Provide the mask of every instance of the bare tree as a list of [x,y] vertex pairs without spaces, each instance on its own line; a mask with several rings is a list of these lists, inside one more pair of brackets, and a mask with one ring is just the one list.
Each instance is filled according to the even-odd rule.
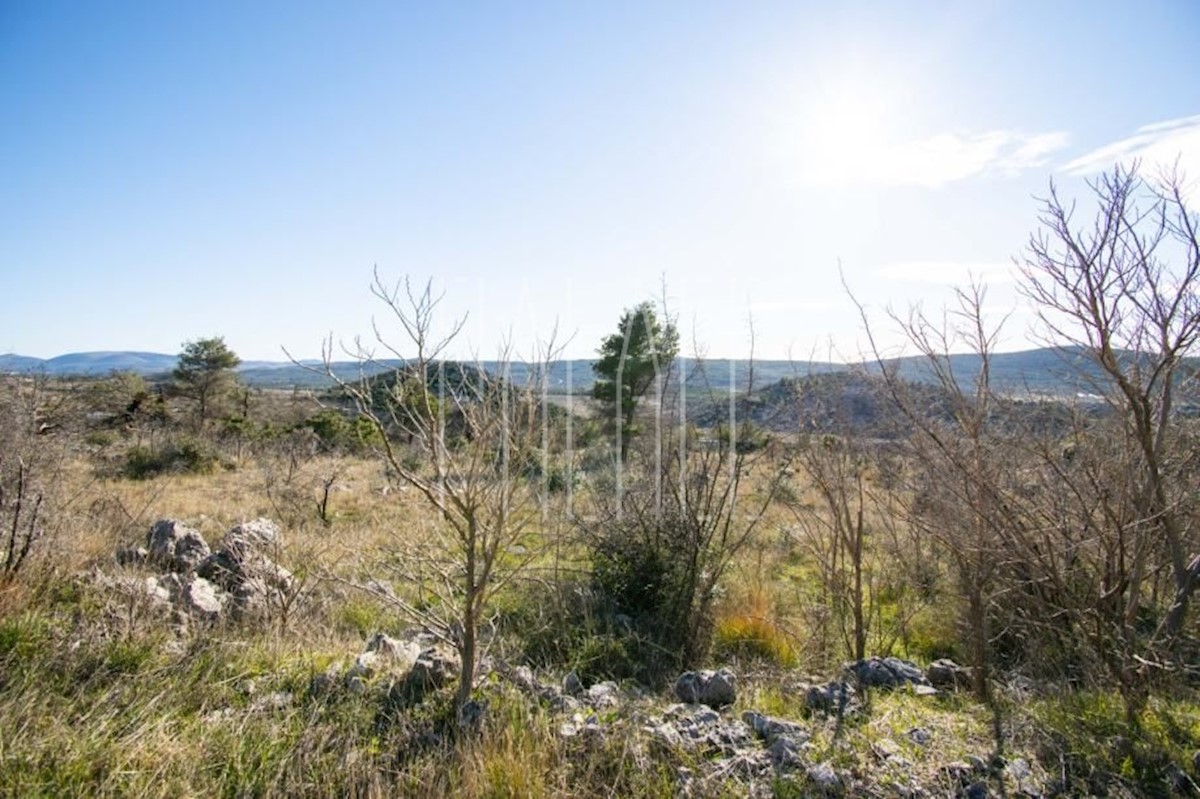
[[[986,290],[975,284],[956,293],[957,305],[939,321],[932,320],[919,309],[910,309],[907,315],[890,314],[912,346],[916,348],[927,377],[937,388],[934,392],[901,378],[876,345],[864,307],[858,306],[889,397],[911,431],[912,471],[906,520],[911,528],[938,541],[951,558],[964,611],[963,620],[975,690],[981,699],[989,698],[993,606],[1001,593],[996,578],[1005,558],[1012,554],[1006,544],[1011,528],[1012,507],[1006,500],[1005,488],[1013,474],[1003,455],[1003,431],[997,427],[996,398],[991,382],[991,360],[1000,327],[987,325],[983,311]],[[962,374],[950,354],[964,348],[975,356],[973,373]]]
[[[867,513],[869,498],[866,483],[867,460],[852,441],[831,435],[811,436],[798,447],[797,463],[818,497],[817,503],[788,502],[787,506],[804,532],[804,539],[819,568],[826,602],[836,622],[841,624],[847,647],[855,659],[865,659],[869,623],[874,610],[873,595],[868,586],[870,580],[867,547],[868,530]],[[851,623],[849,631],[844,624],[848,615]]]
[[[1057,465],[1057,478],[1072,489],[1075,521],[1093,532],[1108,572],[1101,589],[1099,605],[1117,610],[1109,622],[1126,655],[1117,668],[1128,682],[1131,667],[1139,672],[1175,652],[1200,575],[1193,521],[1194,466],[1190,446],[1183,445],[1188,426],[1176,407],[1179,396],[1193,391],[1194,371],[1184,360],[1194,352],[1200,329],[1200,246],[1198,218],[1185,199],[1186,180],[1175,171],[1149,183],[1140,177],[1137,163],[1117,167],[1089,183],[1097,208],[1091,224],[1076,225],[1074,203],[1065,203],[1052,183],[1040,216],[1041,229],[1031,237],[1024,265],[1023,293],[1037,305],[1043,334],[1054,343],[1071,345],[1099,369],[1092,388],[1112,414],[1104,448],[1094,438],[1078,455],[1105,453],[1104,460],[1073,458],[1074,466]],[[1137,634],[1138,618],[1147,612],[1155,612],[1154,629],[1147,639]],[[1156,574],[1170,575],[1169,598],[1156,602]],[[1103,462],[1119,464],[1119,473],[1099,468]]]
[[39,546],[78,495],[66,496],[63,490],[63,473],[67,465],[68,451],[64,441],[67,420],[72,417],[71,392],[64,386],[52,384],[48,377],[0,376],[0,582],[15,578],[22,569],[27,567]]
[[478,365],[450,362],[444,356],[462,329],[466,318],[455,321],[443,335],[436,332],[435,315],[440,299],[429,283],[416,290],[408,280],[389,287],[376,272],[371,290],[400,329],[402,343],[394,343],[376,324],[375,341],[392,361],[386,365],[359,341],[352,353],[359,363],[360,378],[352,381],[339,378],[334,367],[331,341],[324,348],[324,373],[337,383],[358,413],[379,432],[381,456],[391,475],[417,491],[438,516],[426,534],[397,541],[383,568],[418,592],[417,596],[396,592],[374,580],[363,584],[454,647],[461,661],[456,705],[459,710],[470,700],[480,649],[480,627],[486,622],[489,599],[536,556],[542,487],[528,474],[543,438],[542,414],[546,412],[538,397],[541,368],[556,353],[553,340],[541,349],[539,363],[530,364],[520,387],[509,379],[510,349],[502,351],[494,374]]

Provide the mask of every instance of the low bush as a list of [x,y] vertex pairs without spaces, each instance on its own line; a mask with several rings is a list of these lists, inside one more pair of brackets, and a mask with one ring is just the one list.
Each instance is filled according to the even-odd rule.
[[195,439],[188,438],[169,442],[157,449],[141,446],[132,447],[126,454],[123,470],[124,476],[136,480],[149,479],[158,475],[171,473],[212,474],[221,463],[220,458],[210,445]]

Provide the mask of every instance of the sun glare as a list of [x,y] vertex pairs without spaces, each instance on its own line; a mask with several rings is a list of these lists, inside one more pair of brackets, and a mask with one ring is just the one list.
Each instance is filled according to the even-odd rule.
[[840,80],[816,92],[804,105],[798,140],[803,169],[809,178],[821,182],[852,181],[877,169],[889,150],[895,143],[895,99],[881,84],[858,79]]

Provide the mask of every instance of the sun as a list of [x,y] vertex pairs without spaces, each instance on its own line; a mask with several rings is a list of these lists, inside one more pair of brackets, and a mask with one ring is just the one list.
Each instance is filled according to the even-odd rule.
[[860,79],[843,79],[820,88],[804,103],[798,141],[803,166],[808,178],[823,182],[858,178],[878,168],[895,139],[895,99],[880,84]]
[[888,173],[893,162],[905,155],[913,138],[920,134],[921,97],[919,75],[906,66],[832,53],[818,69],[792,75],[787,90],[775,96],[782,122],[770,135],[790,172],[806,185],[835,186],[871,182],[876,175]]

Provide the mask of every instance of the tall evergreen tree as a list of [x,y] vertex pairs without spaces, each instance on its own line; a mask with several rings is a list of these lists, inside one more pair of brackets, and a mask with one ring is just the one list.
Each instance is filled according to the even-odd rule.
[[172,375],[177,393],[196,402],[196,415],[197,425],[203,427],[221,401],[237,382],[233,371],[241,362],[240,358],[228,348],[222,337],[213,337],[185,343],[177,366]]
[[626,459],[630,437],[637,433],[636,414],[639,401],[661,375],[665,381],[678,350],[678,335],[673,323],[660,321],[651,302],[645,302],[624,311],[620,320],[618,332],[605,337],[598,351],[600,358],[592,367],[597,379],[593,387],[593,396],[598,402],[610,430],[617,433],[621,458]]

